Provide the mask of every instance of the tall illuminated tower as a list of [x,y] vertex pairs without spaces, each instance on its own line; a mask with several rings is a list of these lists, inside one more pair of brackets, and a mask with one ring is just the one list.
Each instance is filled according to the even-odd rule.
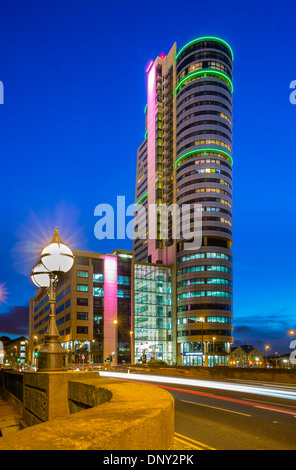
[[185,250],[183,238],[175,239],[173,229],[174,220],[171,212],[168,221],[168,235],[164,240],[161,228],[163,214],[160,210],[154,224],[147,218],[146,237],[134,240],[134,252],[136,260],[175,266],[174,285],[176,296],[172,315],[174,354],[179,364],[210,365],[227,364],[230,346],[233,342],[232,259],[232,108],[232,73],[233,53],[229,45],[223,40],[212,37],[204,37],[192,41],[178,51],[175,43],[167,56],[161,55],[147,65],[147,105],[145,109],[145,139],[138,150],[135,201],[147,208],[152,204],[168,206],[190,204],[192,213],[194,204],[200,204],[202,213],[202,247],[197,250]]

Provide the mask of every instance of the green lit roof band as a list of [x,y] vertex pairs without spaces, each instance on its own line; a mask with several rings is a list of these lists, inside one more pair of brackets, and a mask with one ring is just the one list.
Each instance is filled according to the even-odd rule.
[[136,205],[141,203],[148,195],[148,192],[146,192],[136,203]]
[[225,45],[230,51],[231,52],[232,60],[234,60],[234,56],[233,51],[229,44],[225,41],[219,38],[215,37],[202,37],[191,41],[187,44],[178,52],[176,56],[176,60],[183,51],[188,47],[193,44],[197,42],[206,41],[206,40],[211,41],[217,41]]
[[210,148],[205,148],[201,149],[197,149],[186,153],[180,157],[176,160],[175,165],[177,168],[178,163],[185,158],[191,155],[193,156],[195,154],[206,152],[214,152],[219,153],[223,155],[233,164],[233,160],[230,154],[224,151],[218,149]]
[[192,78],[203,76],[208,76],[212,75],[221,78],[227,82],[230,87],[232,94],[233,92],[233,85],[231,80],[225,73],[221,72],[211,69],[201,69],[201,70],[193,72],[184,77],[178,84],[175,90],[175,93],[177,93],[178,89],[188,80]]

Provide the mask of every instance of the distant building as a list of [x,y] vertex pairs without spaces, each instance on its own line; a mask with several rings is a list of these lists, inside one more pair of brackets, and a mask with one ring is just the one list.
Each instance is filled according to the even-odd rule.
[[23,336],[13,339],[6,337],[0,337],[0,351],[1,349],[1,341],[3,345],[2,355],[3,353],[2,362],[0,356],[0,364],[6,367],[15,367],[27,365],[29,361],[29,340],[24,336]]
[[290,358],[291,352],[284,354],[281,355],[277,354],[268,357],[268,362],[272,367],[277,368],[282,368],[286,369],[292,366],[293,368],[293,364],[290,363]]
[[265,364],[265,360],[262,354],[257,349],[250,345],[244,345],[237,347],[231,347],[231,355],[230,366],[235,367],[261,367]]

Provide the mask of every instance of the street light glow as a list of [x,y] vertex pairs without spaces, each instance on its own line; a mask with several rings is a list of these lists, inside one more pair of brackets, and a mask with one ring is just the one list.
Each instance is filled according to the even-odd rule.
[[2,283],[0,285],[0,303],[6,303],[7,297],[8,299],[8,294],[9,294],[6,287],[6,284]]

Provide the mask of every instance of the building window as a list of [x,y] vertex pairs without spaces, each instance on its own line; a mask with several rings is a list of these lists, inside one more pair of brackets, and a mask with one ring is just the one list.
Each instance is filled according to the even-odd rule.
[[84,271],[80,270],[78,271],[77,272],[77,277],[84,278],[88,278],[88,271]]
[[93,282],[96,283],[102,283],[104,280],[104,275],[99,273],[94,273],[93,276]]
[[77,320],[88,320],[88,313],[78,312],[77,315]]
[[88,327],[77,326],[77,334],[88,334]]
[[87,299],[81,298],[77,298],[77,305],[80,306],[88,306],[88,299],[86,298]]
[[84,285],[78,284],[77,287],[77,291],[82,292],[88,292],[88,285]]
[[104,292],[103,288],[99,287],[94,287],[93,290],[93,296],[96,297],[104,297]]
[[124,285],[129,286],[130,284],[130,278],[127,276],[118,276],[117,280],[117,284],[122,285]]

